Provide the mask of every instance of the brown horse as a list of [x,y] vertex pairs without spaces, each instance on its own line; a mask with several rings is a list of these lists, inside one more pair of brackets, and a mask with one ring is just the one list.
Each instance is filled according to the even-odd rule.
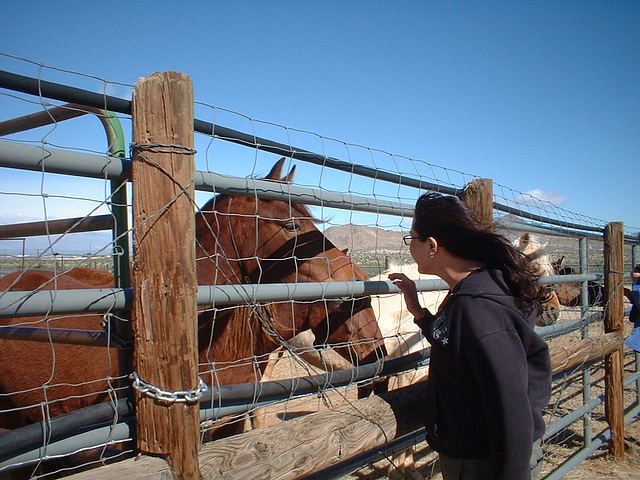
[[[114,350],[101,347],[47,343],[31,341],[0,339],[0,428],[10,429],[64,413],[95,403],[106,401],[110,398],[109,392],[112,388],[106,377],[117,377],[117,364]],[[63,290],[113,287],[113,276],[106,271],[78,267],[59,275],[50,271],[30,270],[15,272],[0,279],[0,292],[9,291]],[[72,314],[41,317],[0,318],[0,329],[4,326],[13,325],[68,329],[102,330],[103,315]]]
[[[351,260],[328,241],[317,228],[306,206],[279,200],[263,200],[253,197],[218,195],[196,215],[197,269],[199,285],[250,283],[352,281],[367,278]],[[384,344],[369,299],[355,301],[326,300],[231,307],[222,309],[207,308],[200,312],[198,321],[200,362],[203,379],[211,385],[258,381],[261,365],[256,366],[251,360],[266,355],[301,331],[312,328],[319,343],[333,343],[340,354],[354,364],[375,361],[385,356]],[[112,384],[117,371],[115,350],[106,348],[0,339],[0,427],[12,428],[109,399],[113,395]],[[24,291],[110,287],[113,281],[109,273],[89,269],[75,269],[60,275],[30,270],[0,278],[0,292],[8,290]],[[0,325],[30,325],[60,328],[100,330],[103,316],[78,314],[33,318],[0,318]],[[292,182],[293,171],[281,178],[283,158],[274,167],[266,178],[276,182]]]
[[[277,200],[260,200],[254,197],[219,195],[206,204],[196,217],[196,247],[198,284],[217,284],[315,282],[364,280],[369,279],[346,254],[337,248],[317,229],[315,220],[305,205]],[[219,310],[207,309],[199,314],[199,337],[201,370],[212,366],[216,370],[210,378],[211,384],[229,384],[255,381],[254,367],[250,364],[238,364],[237,359],[264,355],[302,331],[312,329],[319,344],[332,344],[337,352],[353,364],[373,362],[385,355],[384,344],[368,297],[356,301],[339,299],[298,302],[286,302]],[[280,159],[266,179],[290,184],[294,171],[280,179],[284,159]]]
[[[581,292],[580,283],[563,283],[561,284],[554,284],[554,288],[559,300],[562,305],[574,307],[581,305]],[[588,306],[592,307],[596,306],[600,307],[604,306],[604,288],[602,284],[591,280],[587,282]],[[556,275],[575,275],[580,273],[565,265],[565,259],[564,255],[551,263],[554,269]]]

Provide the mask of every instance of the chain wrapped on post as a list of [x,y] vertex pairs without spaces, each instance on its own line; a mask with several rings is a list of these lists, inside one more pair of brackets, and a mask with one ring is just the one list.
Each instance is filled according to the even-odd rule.
[[149,397],[166,404],[181,403],[193,403],[198,402],[209,388],[203,380],[199,376],[199,383],[198,387],[192,390],[186,390],[170,391],[161,389],[161,388],[146,382],[141,379],[135,370],[129,377],[132,381],[132,387],[143,395]]

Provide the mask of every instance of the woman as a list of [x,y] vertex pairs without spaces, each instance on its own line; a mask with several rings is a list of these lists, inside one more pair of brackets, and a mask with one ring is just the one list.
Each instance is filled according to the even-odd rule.
[[409,310],[431,345],[431,357],[425,409],[425,422],[428,442],[440,455],[444,479],[523,479],[538,478],[542,454],[540,442],[544,429],[542,410],[549,402],[551,387],[551,368],[548,346],[533,330],[540,301],[537,279],[523,255],[515,250],[505,239],[481,225],[469,207],[455,197],[427,193],[417,200],[410,236],[404,237],[420,273],[437,275],[447,283],[450,290],[435,316],[421,307],[414,282],[398,272],[388,276],[403,292]]

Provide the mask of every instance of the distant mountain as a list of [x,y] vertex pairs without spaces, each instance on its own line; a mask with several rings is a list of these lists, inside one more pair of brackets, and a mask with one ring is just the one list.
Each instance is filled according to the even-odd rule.
[[402,246],[402,238],[406,233],[397,231],[387,230],[375,227],[349,224],[351,225],[335,226],[330,227],[324,231],[325,236],[335,245],[341,249],[347,248],[351,251],[359,251],[372,250],[397,252]]
[[[331,226],[324,231],[325,236],[335,245],[341,249],[347,248],[353,259],[371,276],[379,274],[382,270],[387,268],[387,261],[400,265],[411,262],[409,248],[402,243],[402,236],[408,233],[368,226],[358,225]],[[535,234],[538,240],[543,243],[548,243],[546,251],[550,258],[554,260],[564,255],[568,265],[578,265],[577,252],[578,240],[574,238],[539,234]],[[521,223],[523,219],[507,215],[495,221],[496,231],[512,242],[520,236],[522,232],[506,228],[509,219]],[[602,247],[595,242],[590,242],[588,247],[596,259]],[[365,270],[370,265],[371,269]]]

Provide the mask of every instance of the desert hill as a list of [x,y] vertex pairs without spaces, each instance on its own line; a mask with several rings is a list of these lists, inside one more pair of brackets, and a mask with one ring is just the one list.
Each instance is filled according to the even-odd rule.
[[408,252],[408,248],[402,242],[402,237],[408,233],[404,232],[387,230],[376,227],[349,224],[351,225],[335,226],[330,227],[324,231],[325,236],[335,245],[341,249],[347,248],[351,251],[369,251],[369,250],[398,252],[403,246]]
[[[409,232],[394,231],[371,226],[349,224],[351,225],[333,226],[328,228],[323,232],[329,240],[340,249],[348,249],[354,260],[361,264],[377,263],[385,259],[401,264],[412,261],[410,256],[409,249],[402,241],[402,237]],[[551,234],[536,234],[540,242],[548,244],[546,250],[553,260],[564,255],[569,265],[577,265],[577,238],[571,237],[555,236]],[[507,215],[496,219],[495,227],[497,232],[505,236],[509,241],[513,241],[521,235],[521,231],[512,230],[505,226],[511,219],[522,222],[518,217]],[[594,259],[600,256],[601,247],[595,243],[589,245],[590,255],[594,255]]]

